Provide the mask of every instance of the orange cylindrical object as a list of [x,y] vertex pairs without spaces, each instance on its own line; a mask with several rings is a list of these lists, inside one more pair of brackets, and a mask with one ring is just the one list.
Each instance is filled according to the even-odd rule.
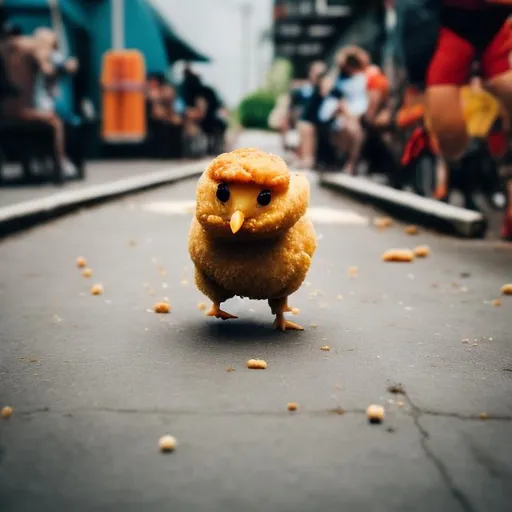
[[105,53],[103,60],[101,81],[102,87],[102,104],[103,112],[102,135],[104,140],[108,142],[137,142],[143,140],[146,134],[145,95],[145,67],[143,55],[135,50],[112,50]]

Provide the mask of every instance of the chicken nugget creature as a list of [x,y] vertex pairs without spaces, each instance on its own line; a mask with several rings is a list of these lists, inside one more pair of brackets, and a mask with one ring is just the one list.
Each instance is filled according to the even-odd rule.
[[235,296],[267,301],[275,317],[274,328],[281,330],[302,330],[302,327],[286,319],[284,313],[292,311],[287,298],[301,286],[309,269],[316,246],[316,235],[312,224],[306,215],[309,199],[309,184],[305,176],[290,173],[284,161],[279,157],[254,148],[244,148],[223,154],[214,159],[199,180],[196,195],[196,214],[192,222],[189,238],[189,251],[195,266],[195,277],[197,288],[212,300],[213,304],[207,315],[226,320],[236,317],[222,310],[221,303]]

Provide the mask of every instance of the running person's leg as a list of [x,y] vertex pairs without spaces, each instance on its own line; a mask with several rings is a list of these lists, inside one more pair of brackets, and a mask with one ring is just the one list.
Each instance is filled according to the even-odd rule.
[[469,142],[460,94],[460,87],[467,82],[471,64],[475,56],[475,49],[472,44],[448,28],[442,27],[440,31],[436,50],[428,67],[426,85],[427,85],[426,96],[427,110],[432,130],[438,142],[440,150],[445,158],[457,160],[463,155]]
[[[494,94],[501,102],[505,108],[510,120],[512,117],[512,24],[507,20],[503,25],[501,29],[485,50],[482,57],[482,69],[484,76],[487,80],[487,86],[490,92]],[[512,241],[512,149],[509,144],[509,148],[505,160],[505,172],[507,200],[507,204],[503,229],[503,237]]]

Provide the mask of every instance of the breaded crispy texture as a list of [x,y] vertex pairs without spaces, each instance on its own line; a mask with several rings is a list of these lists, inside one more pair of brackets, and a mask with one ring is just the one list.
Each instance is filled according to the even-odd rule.
[[206,175],[211,179],[219,183],[223,182],[230,183],[250,183],[278,191],[284,191],[288,189],[290,181],[290,173],[284,160],[277,156],[255,148],[241,148],[228,153],[221,154],[212,161],[206,171]]

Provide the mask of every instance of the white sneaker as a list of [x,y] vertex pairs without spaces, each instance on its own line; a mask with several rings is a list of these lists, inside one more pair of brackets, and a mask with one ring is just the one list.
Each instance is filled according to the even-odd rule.
[[67,159],[65,159],[62,163],[62,168],[63,176],[68,178],[76,176],[77,172],[77,170],[73,163]]
[[504,194],[500,192],[497,192],[493,194],[492,199],[493,202],[496,207],[501,209],[505,207],[506,203],[506,199]]

